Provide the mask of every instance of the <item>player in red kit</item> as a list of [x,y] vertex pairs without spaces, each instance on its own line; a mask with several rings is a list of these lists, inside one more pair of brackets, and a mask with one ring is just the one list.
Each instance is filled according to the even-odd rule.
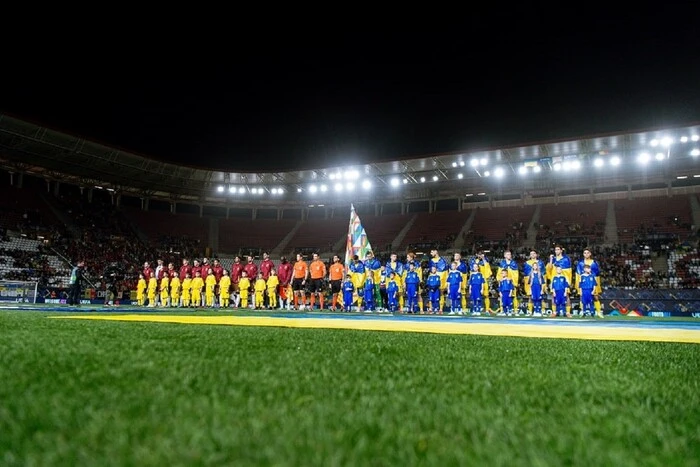
[[278,294],[279,298],[280,309],[284,309],[284,303],[286,300],[289,308],[291,297],[286,296],[292,276],[293,266],[284,255],[281,259],[280,263],[276,270],[279,282],[279,290]]
[[[257,265],[253,262],[254,258],[249,255],[247,258],[247,262],[244,266],[244,270],[249,278],[253,283],[257,277],[258,269]],[[251,297],[253,302],[253,307],[259,306],[255,301],[255,296],[254,293]]]
[[182,266],[180,267],[179,276],[180,282],[182,283],[187,276],[187,273],[190,273],[190,277],[192,277],[192,268],[189,263],[189,259],[183,259],[182,262]]
[[220,263],[218,259],[214,259],[213,262],[212,270],[214,275],[215,275],[217,284],[218,284],[223,274],[223,268]]
[[[260,265],[260,271],[263,275],[263,279],[267,282],[270,275],[270,271],[274,269],[274,265],[273,261],[269,258],[269,253],[265,252],[263,254],[263,259]],[[265,308],[269,308],[269,294],[265,293],[263,296],[264,306]]]
[[150,278],[154,275],[154,271],[151,267],[149,262],[145,262],[143,266],[143,273],[144,279],[148,282]]
[[232,265],[230,273],[232,286],[233,298],[234,303],[234,307],[238,307],[239,302],[240,298],[239,289],[239,283],[244,266],[241,263],[241,258],[238,256],[236,256]]

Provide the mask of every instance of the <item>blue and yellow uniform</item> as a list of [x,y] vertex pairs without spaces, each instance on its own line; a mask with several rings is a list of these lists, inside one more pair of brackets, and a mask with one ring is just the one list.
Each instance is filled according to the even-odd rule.
[[593,306],[594,290],[597,285],[596,278],[590,273],[584,272],[580,277],[578,286],[580,291],[581,301],[581,310],[584,315],[590,315],[594,316],[595,312]]
[[462,311],[461,304],[461,295],[463,279],[462,278],[462,273],[455,268],[449,271],[447,278],[447,283],[449,284],[448,291],[450,302],[450,306],[451,312]]
[[358,261],[354,261],[349,264],[349,269],[352,280],[357,296],[357,305],[359,310],[361,307],[364,294],[364,285],[366,278],[366,270],[365,266],[362,262]]
[[553,298],[555,315],[559,316],[568,315],[569,311],[567,307],[567,299],[570,285],[565,275],[563,274],[555,274],[552,279],[551,288],[554,296]]
[[346,280],[342,284],[343,295],[343,299],[344,311],[348,312],[352,311],[353,297],[354,292],[355,288],[352,280],[351,275],[348,275]]
[[414,268],[409,268],[409,269],[406,275],[405,282],[407,300],[408,312],[411,313],[415,313],[415,306],[419,298],[418,292],[420,281],[420,277],[417,273]]
[[483,310],[483,298],[482,293],[485,280],[477,265],[477,267],[471,273],[469,277],[469,290],[471,306],[471,312],[473,313],[480,314]]
[[[367,274],[372,276],[373,284],[373,302],[375,307],[383,307],[380,293],[381,271],[381,262],[377,259],[372,255],[367,258],[364,263]],[[365,296],[366,298],[366,291]]]
[[416,259],[414,253],[409,253],[407,256],[407,260],[405,266],[406,272],[410,271],[410,266],[413,265],[414,270],[418,276],[419,280],[419,285],[417,289],[417,299],[419,308],[422,313],[423,311],[423,301],[421,295],[420,283],[423,277],[421,262]]
[[461,259],[461,256],[456,255],[455,260],[457,263],[457,270],[462,274],[461,291],[460,289],[461,299],[461,308],[466,310],[466,292],[467,284],[468,280],[469,270],[467,262]]
[[[562,275],[565,277],[569,286],[573,283],[572,278],[572,263],[569,257],[565,254],[563,248],[558,245],[555,248],[555,254],[550,256],[550,261],[546,266],[547,278],[551,284],[556,272],[556,268],[561,268]],[[566,309],[567,314],[570,314],[570,304],[567,294]]]
[[387,262],[385,266],[386,269],[387,277],[390,277],[393,272],[395,275],[394,279],[398,287],[397,296],[398,303],[397,308],[403,309],[404,305],[403,288],[403,283],[405,275],[405,268],[404,264],[395,259]]
[[515,294],[515,285],[511,279],[507,275],[502,277],[499,283],[499,289],[501,301],[501,314],[512,315],[513,313],[513,297]]
[[470,260],[469,269],[473,271],[473,265],[476,264],[484,279],[482,294],[486,311],[490,311],[490,302],[488,281],[492,276],[492,270],[489,262],[487,257],[481,253]]
[[435,255],[431,256],[429,264],[431,268],[435,267],[438,275],[440,276],[441,285],[440,306],[441,311],[444,307],[445,296],[447,289],[447,283],[448,265],[444,258],[440,257],[435,249]]
[[539,316],[542,312],[543,295],[546,282],[541,270],[535,271],[531,266],[529,275],[526,277],[529,283],[528,292],[530,299],[528,304],[529,312]]
[[398,299],[399,287],[396,274],[392,273],[390,276],[387,286],[388,305],[389,311],[393,312],[397,312],[398,303]]
[[[584,271],[585,266],[590,266],[590,274],[594,277],[596,284],[595,288],[593,290],[593,302],[595,310],[598,315],[601,315],[601,304],[599,298],[602,293],[602,287],[600,273],[600,268],[597,262],[590,257],[590,250],[584,250],[584,256],[589,256],[581,260],[577,263],[575,288],[581,293],[581,288],[579,284],[580,278]],[[587,251],[589,255],[586,255]]]
[[[534,265],[537,264],[541,275],[545,273],[545,266],[543,262],[536,257],[533,258],[531,253],[531,258],[526,261],[523,266],[524,280],[524,288],[526,295],[532,297],[531,284],[531,275]],[[533,303],[531,299],[528,304],[528,309],[531,314],[533,311]],[[540,290],[540,296],[541,294],[541,289]],[[542,285],[540,283],[540,288]]]
[[513,283],[515,289],[513,295],[513,308],[517,310],[519,305],[517,297],[517,288],[519,284],[519,270],[518,265],[516,261],[510,257],[510,252],[506,252],[507,256],[500,261],[498,270],[497,275],[498,278],[501,278],[501,272],[506,270],[507,276]]
[[441,314],[442,310],[440,300],[440,291],[442,287],[440,276],[437,272],[432,272],[432,270],[426,281],[426,286],[428,290],[428,296],[431,308],[430,309],[432,313],[440,312]]
[[367,276],[364,286],[364,290],[365,310],[368,311],[375,311],[374,290],[374,285],[373,274],[369,273]]

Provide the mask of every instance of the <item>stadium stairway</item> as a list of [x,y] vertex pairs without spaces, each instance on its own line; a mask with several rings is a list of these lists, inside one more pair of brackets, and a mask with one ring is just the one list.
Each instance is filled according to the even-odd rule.
[[614,245],[618,243],[618,233],[616,213],[615,208],[615,204],[614,200],[609,200],[607,205],[607,209],[605,227],[605,233],[604,244]]
[[296,222],[295,226],[293,227],[281,241],[270,253],[271,256],[276,257],[280,257],[282,253],[285,249],[289,243],[294,237],[302,225],[303,221],[300,220]]
[[476,209],[472,209],[470,214],[461,229],[456,238],[453,246],[456,251],[460,251],[464,248],[466,234],[471,228],[476,215]]
[[700,203],[698,199],[697,195],[690,195],[691,212],[692,224],[696,230],[700,226]]
[[392,248],[392,251],[396,251],[399,247],[403,241],[405,237],[415,222],[419,214],[414,214],[405,225],[402,229],[397,235],[394,239],[391,244]]
[[523,247],[530,248],[530,249],[535,248],[537,240],[538,226],[540,219],[541,205],[536,205],[533,215],[526,231],[527,235],[527,239],[523,240]]
[[79,238],[83,235],[80,230],[70,217],[61,209],[57,206],[55,201],[52,196],[46,194],[40,191],[39,194],[40,198],[44,201],[54,215],[66,228],[74,237]]

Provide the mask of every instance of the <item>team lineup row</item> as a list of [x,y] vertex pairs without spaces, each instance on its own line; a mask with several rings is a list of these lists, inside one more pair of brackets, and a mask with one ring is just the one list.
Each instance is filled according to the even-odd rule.
[[[462,314],[468,309],[474,315],[492,311],[490,302],[491,290],[498,295],[498,314],[510,316],[516,314],[543,315],[545,300],[551,301],[551,314],[571,316],[570,292],[578,292],[581,316],[602,316],[599,298],[601,290],[600,268],[586,248],[574,271],[572,261],[558,244],[546,265],[533,250],[522,266],[522,283],[519,265],[508,250],[498,264],[495,278],[488,258],[482,252],[467,261],[457,252],[449,263],[433,249],[427,262],[418,261],[415,254],[409,252],[405,263],[398,261],[396,253],[384,265],[369,251],[364,260],[354,257],[346,267],[336,255],[328,268],[316,253],[308,264],[299,253],[293,265],[283,257],[277,266],[265,252],[259,267],[250,256],[244,265],[237,256],[229,272],[216,260],[194,260],[192,265],[184,258],[178,271],[171,262],[166,268],[160,259],[155,269],[146,261],[137,286],[137,299],[140,305],[156,306],[215,307],[249,307],[249,301],[253,308],[282,308],[302,310],[306,307],[323,309],[330,297],[330,310],[394,312],[418,312]],[[522,308],[517,291],[522,284],[528,306]]]

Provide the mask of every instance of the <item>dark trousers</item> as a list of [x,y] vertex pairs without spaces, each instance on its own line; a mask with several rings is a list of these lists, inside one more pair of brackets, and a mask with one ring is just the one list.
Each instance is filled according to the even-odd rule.
[[68,294],[68,298],[67,303],[70,305],[80,305],[81,295],[81,288],[79,283],[71,284]]

